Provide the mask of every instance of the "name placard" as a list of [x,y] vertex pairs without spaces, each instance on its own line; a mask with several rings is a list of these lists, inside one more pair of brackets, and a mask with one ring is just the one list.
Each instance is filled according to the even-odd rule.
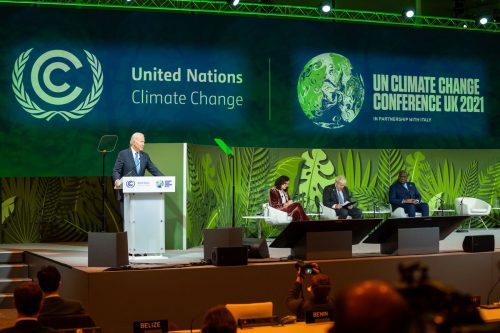
[[168,320],[150,320],[148,321],[134,321],[133,325],[133,329],[134,333],[145,333],[143,332],[152,333],[164,333],[168,332]]
[[314,323],[332,321],[333,319],[333,311],[329,310],[319,310],[317,311],[307,311],[306,314],[306,323]]

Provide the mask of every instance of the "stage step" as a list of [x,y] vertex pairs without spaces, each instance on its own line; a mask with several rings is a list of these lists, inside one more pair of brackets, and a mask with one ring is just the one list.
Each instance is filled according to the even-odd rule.
[[24,264],[24,251],[2,251],[0,254],[0,309],[8,309],[14,307],[13,300],[13,292],[16,287],[25,282],[33,281],[28,276],[28,265]]
[[13,298],[14,300],[14,298],[12,293],[0,293],[0,309],[7,309],[14,308]]
[[1,251],[0,254],[0,264],[7,263],[23,263],[24,261],[24,251]]

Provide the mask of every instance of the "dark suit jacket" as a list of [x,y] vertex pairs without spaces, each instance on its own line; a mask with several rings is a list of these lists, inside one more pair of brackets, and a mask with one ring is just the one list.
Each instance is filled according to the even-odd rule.
[[406,182],[408,189],[408,191],[399,181],[395,181],[390,187],[389,192],[389,200],[393,210],[398,207],[402,207],[402,199],[417,199],[421,202],[421,196],[417,188],[414,183],[410,182]]
[[7,328],[0,330],[0,333],[56,333],[57,331],[51,328],[48,328],[41,325],[38,321],[32,320],[19,320],[15,325],[15,326]]
[[145,170],[147,170],[154,176],[163,176],[162,172],[157,169],[157,168],[151,160],[148,154],[144,152],[140,152],[140,169],[138,174],[136,170],[136,165],[134,159],[131,148],[123,150],[119,152],[113,170],[112,174],[113,182],[125,176],[131,176],[129,177],[140,176],[145,176]]
[[[328,207],[333,208],[334,205],[339,204],[339,199],[337,194],[337,190],[334,183],[325,187],[323,191],[323,205]],[[344,197],[344,202],[348,201],[352,201],[351,200],[347,186],[342,189],[342,193]]]
[[65,315],[84,314],[85,310],[80,302],[71,300],[67,300],[63,298],[58,296],[59,297],[49,297],[44,299],[43,305],[38,317],[48,316],[61,315]]

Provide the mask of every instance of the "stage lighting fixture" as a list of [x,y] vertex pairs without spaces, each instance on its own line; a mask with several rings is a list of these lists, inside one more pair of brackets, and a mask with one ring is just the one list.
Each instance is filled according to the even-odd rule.
[[488,22],[488,18],[484,16],[479,18],[479,23],[482,25],[486,25]]
[[238,6],[238,5],[240,1],[241,0],[227,0],[227,3],[232,6]]
[[413,18],[415,14],[415,10],[411,8],[409,8],[404,10],[404,16],[407,18]]
[[321,5],[321,8],[322,12],[327,13],[331,11],[332,9],[332,3],[328,1],[327,2],[323,2]]

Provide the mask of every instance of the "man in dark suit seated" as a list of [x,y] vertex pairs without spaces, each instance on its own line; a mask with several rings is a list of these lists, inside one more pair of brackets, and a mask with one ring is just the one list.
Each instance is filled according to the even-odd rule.
[[27,282],[16,288],[14,292],[14,301],[17,312],[17,317],[16,324],[12,327],[7,328],[0,330],[0,333],[24,333],[28,332],[33,333],[55,333],[56,331],[51,328],[44,327],[37,319],[38,314],[42,306],[43,300],[43,293],[39,286],[32,282]]
[[429,208],[427,203],[421,202],[421,195],[413,182],[407,182],[407,173],[402,170],[399,173],[398,181],[394,182],[390,187],[389,192],[389,200],[393,211],[400,207],[403,208],[408,217],[415,217],[416,212],[420,212],[424,216],[429,216]]
[[[48,265],[41,268],[41,270],[37,273],[38,283],[44,294],[44,304],[39,316],[39,320],[46,325],[57,328],[80,327],[91,327],[96,325],[91,318],[87,315],[81,303],[77,301],[64,299],[60,296],[59,291],[61,284],[61,276],[56,267]],[[63,324],[67,321],[63,317],[67,317],[72,316],[73,325]]]
[[351,200],[349,192],[346,186],[346,179],[344,175],[339,175],[335,180],[334,184],[326,186],[323,191],[323,205],[334,209],[339,219],[346,219],[349,215],[354,219],[360,219],[362,216],[362,211],[354,206],[349,204]]

